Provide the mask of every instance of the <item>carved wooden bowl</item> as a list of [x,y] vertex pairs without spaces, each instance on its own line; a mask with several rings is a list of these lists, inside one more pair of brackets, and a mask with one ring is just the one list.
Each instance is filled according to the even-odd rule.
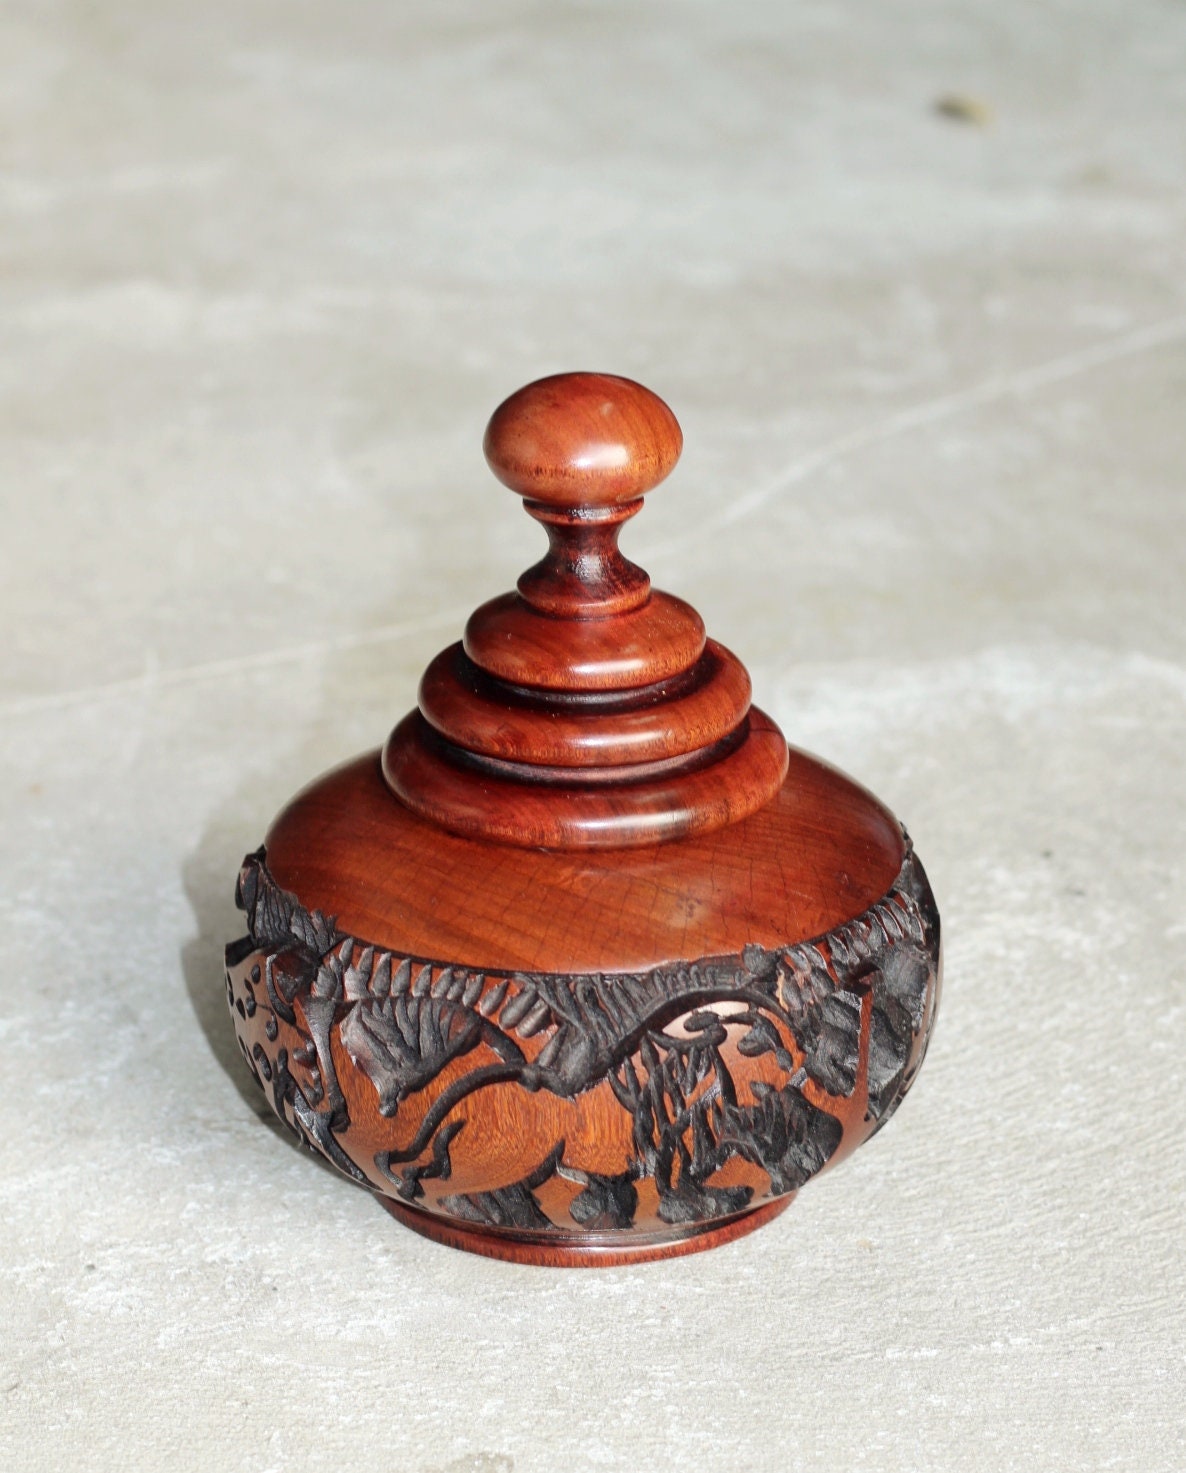
[[385,745],[316,781],[285,808],[238,878],[248,934],[227,948],[227,994],[243,1054],[279,1116],[347,1177],[374,1192],[397,1219],[439,1241],[516,1261],[558,1265],[614,1263],[694,1251],[748,1232],[781,1211],[806,1181],[847,1154],[889,1119],[921,1065],[939,999],[939,918],[923,871],[899,823],[873,796],[832,768],[787,746],[775,723],[751,706],[748,674],[682,601],[657,592],[616,547],[619,528],[674,465],[683,441],[670,409],[641,386],[605,375],[571,374],[530,385],[498,409],[485,438],[490,465],[547,528],[551,550],[510,595],[490,601],[424,675],[418,709],[398,724]]

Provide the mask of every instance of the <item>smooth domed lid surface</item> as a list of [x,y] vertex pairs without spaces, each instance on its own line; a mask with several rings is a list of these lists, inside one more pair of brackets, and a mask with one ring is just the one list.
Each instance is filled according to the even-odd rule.
[[375,752],[315,781],[278,816],[265,840],[269,866],[278,883],[298,894],[305,907],[331,915],[352,935],[405,954],[478,968],[551,972],[641,970],[662,962],[736,953],[751,944],[773,948],[818,936],[863,912],[890,891],[905,854],[902,830],[888,810],[862,787],[827,765],[792,749],[787,780],[770,804],[731,826],[676,842],[612,851],[547,851],[457,836],[412,813],[386,789]]

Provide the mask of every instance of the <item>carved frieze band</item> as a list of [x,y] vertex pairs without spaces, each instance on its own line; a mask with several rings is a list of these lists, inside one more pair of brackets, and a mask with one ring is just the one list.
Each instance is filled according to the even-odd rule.
[[[533,1231],[598,1232],[631,1228],[639,1204],[638,1183],[653,1181],[663,1223],[698,1224],[742,1210],[756,1197],[752,1186],[712,1184],[722,1167],[739,1157],[769,1177],[768,1197],[794,1192],[826,1164],[842,1141],[841,1104],[863,1089],[867,1128],[883,1125],[904,1095],[922,1060],[938,1000],[939,919],[923,869],[908,844],[901,870],[886,896],[854,920],[810,942],[667,965],[632,975],[485,973],[394,953],[339,931],[334,918],[306,909],[270,875],[263,848],[243,861],[235,899],[247,918],[247,935],[227,948],[227,994],[247,1063],[283,1120],[349,1178],[375,1187],[348,1150],[351,1120],[335,1064],[335,1042],[374,1089],[378,1115],[396,1120],[406,1103],[464,1056],[475,1055],[474,1067],[452,1073],[403,1146],[377,1152],[372,1163],[391,1194],[411,1203],[424,1195],[424,1180],[451,1178],[454,1145],[467,1124],[465,1102],[486,1086],[509,1083],[571,1099],[606,1082],[630,1121],[631,1155],[615,1175],[589,1174],[566,1161],[563,1139],[523,1178],[488,1191],[436,1196],[433,1209],[471,1223]],[[536,1193],[553,1176],[572,1184],[567,1223],[552,1222]]]

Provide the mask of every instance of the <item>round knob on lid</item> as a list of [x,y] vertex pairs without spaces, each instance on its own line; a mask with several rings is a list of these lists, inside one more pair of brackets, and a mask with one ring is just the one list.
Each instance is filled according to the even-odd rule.
[[510,396],[492,415],[483,447],[490,467],[501,482],[524,498],[562,508],[613,506],[639,498],[659,484],[675,466],[682,448],[682,434],[674,414],[656,394],[631,380],[610,375],[583,372],[557,375],[536,381]]
[[[466,629],[466,652],[489,674],[514,684],[557,689],[611,689],[651,683],[686,670],[704,651],[704,626],[693,610],[664,594],[653,597],[646,572],[626,559],[618,549],[619,528],[642,508],[642,497],[670,472],[682,449],[682,432],[669,407],[647,388],[621,377],[583,372],[552,376],[528,385],[502,403],[491,418],[484,441],[487,460],[501,481],[524,498],[526,511],[546,528],[550,545],[548,554],[518,579],[519,600],[499,600],[478,610]],[[596,621],[636,611],[634,620],[609,631],[595,627]],[[556,619],[583,621],[580,633],[569,627],[557,640]]]

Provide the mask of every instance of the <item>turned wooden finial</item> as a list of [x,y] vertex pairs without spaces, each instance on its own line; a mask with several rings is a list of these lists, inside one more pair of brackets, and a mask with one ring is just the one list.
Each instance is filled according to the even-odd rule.
[[483,446],[489,465],[500,481],[524,498],[526,510],[546,527],[551,545],[548,555],[519,579],[518,590],[531,607],[555,616],[582,617],[624,612],[646,603],[651,587],[645,571],[625,559],[617,547],[620,526],[642,508],[642,497],[671,473],[682,448],[682,432],[669,407],[647,388],[617,376],[573,372],[542,379],[513,394],[493,413]]
[[485,434],[484,451],[491,469],[501,482],[524,498],[563,509],[614,506],[637,499],[658,485],[673,469],[682,450],[682,433],[673,412],[659,397],[643,386],[619,376],[591,373],[568,373],[541,379],[514,393],[495,410]]
[[417,711],[395,729],[384,752],[384,774],[395,793],[414,810],[454,831],[521,844],[563,847],[611,847],[655,842],[721,826],[758,809],[778,790],[787,769],[786,743],[770,719],[750,707],[750,679],[737,658],[708,638],[697,611],[678,598],[652,589],[646,572],[627,560],[617,547],[620,528],[673,468],[682,448],[682,431],[667,404],[641,385],[610,375],[575,373],[545,378],[515,393],[494,412],[484,439],[485,456],[499,480],[523,497],[527,511],[547,529],[550,551],[518,580],[517,592],[492,599],[470,616],[463,643],[438,655],[424,676]]

